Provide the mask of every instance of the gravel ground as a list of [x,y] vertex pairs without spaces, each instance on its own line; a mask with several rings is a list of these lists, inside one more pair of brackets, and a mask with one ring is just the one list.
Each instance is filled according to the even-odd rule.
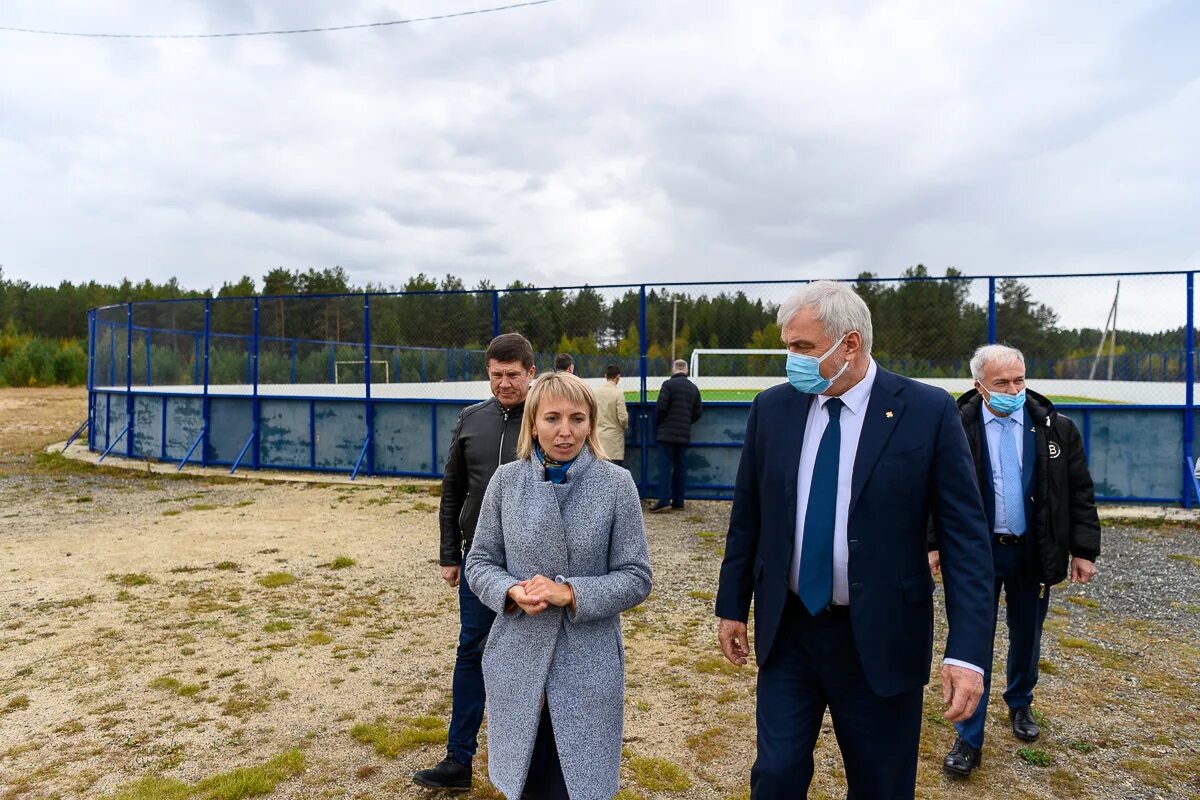
[[[362,486],[198,479],[112,470],[30,454],[69,433],[82,393],[0,395],[0,798],[121,797],[230,797],[235,780],[256,780],[277,798],[430,798],[408,782],[412,770],[436,762],[444,739],[456,614],[455,596],[435,577],[436,486],[391,482]],[[954,738],[933,685],[927,696],[918,796],[991,798],[1200,798],[1200,597],[1200,542],[1195,521],[1118,520],[1106,526],[1100,577],[1092,586],[1056,588],[1044,638],[1042,676],[1034,706],[1044,721],[1042,740],[1026,749],[1008,733],[1004,711],[990,710],[985,763],[968,784],[944,777],[939,762]],[[727,667],[716,651],[711,605],[729,505],[693,502],[686,512],[646,517],[657,584],[650,600],[624,617],[629,670],[622,800],[672,798],[745,799],[754,746],[754,670]],[[842,771],[828,721],[818,749],[813,797],[845,797]],[[483,780],[470,798],[495,798]],[[23,421],[18,436],[7,423],[13,413]],[[1004,632],[998,634],[998,667],[1004,653]]]

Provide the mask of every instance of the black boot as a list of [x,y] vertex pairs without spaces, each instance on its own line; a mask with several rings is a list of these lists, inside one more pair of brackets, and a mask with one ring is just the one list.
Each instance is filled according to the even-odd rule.
[[448,754],[444,759],[433,768],[418,771],[414,773],[413,780],[416,784],[429,788],[459,790],[469,790],[472,786],[472,770],[470,764],[463,764]]
[[977,768],[981,761],[981,750],[973,747],[967,743],[960,737],[958,737],[950,752],[946,756],[943,763],[944,768],[947,772],[964,777],[969,776],[973,770]]

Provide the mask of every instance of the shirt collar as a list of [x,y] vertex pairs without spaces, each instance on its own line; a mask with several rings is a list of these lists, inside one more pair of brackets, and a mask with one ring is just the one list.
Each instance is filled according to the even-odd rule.
[[[867,371],[863,379],[845,392],[840,396],[845,408],[857,416],[864,414],[866,409],[877,373],[877,364],[872,357]],[[833,398],[823,395],[818,395],[818,401],[822,410],[826,402]]]
[[[986,402],[981,395],[981,404],[984,423],[986,425],[994,421],[1001,422],[1006,418],[997,416],[990,409]],[[1018,427],[1023,427],[1024,421],[1024,408],[1022,408],[1007,417],[1008,418],[1014,420]]]

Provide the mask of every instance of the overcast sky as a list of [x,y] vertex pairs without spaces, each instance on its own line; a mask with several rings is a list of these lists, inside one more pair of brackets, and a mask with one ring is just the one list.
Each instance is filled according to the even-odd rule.
[[[712,279],[847,277],[864,270],[894,276],[912,264],[998,274],[1200,268],[1200,8],[1193,2],[696,2],[677,0],[560,0],[549,4],[445,21],[323,34],[181,41],[56,38],[0,31],[0,263],[7,277],[39,282],[175,278],[199,289],[272,269],[344,266],[356,282],[398,285],[417,272],[538,285]],[[0,25],[90,32],[207,33],[365,23],[501,5],[505,0],[108,2],[4,0]],[[1145,282],[1144,303],[1182,297],[1182,281]],[[1106,307],[1114,287],[1104,280],[1093,289]]]

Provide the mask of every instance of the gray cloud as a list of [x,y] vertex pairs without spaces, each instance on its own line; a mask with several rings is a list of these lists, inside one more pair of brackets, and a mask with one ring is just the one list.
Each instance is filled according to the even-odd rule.
[[[310,36],[179,42],[48,39],[0,33],[0,261],[7,275],[34,281],[178,277],[185,285],[211,285],[273,268],[343,265],[357,281],[398,284],[418,271],[476,281],[558,283],[846,276],[865,270],[892,276],[914,263],[1004,274],[1197,267],[1200,163],[1194,148],[1200,116],[1200,72],[1193,56],[1200,16],[1183,2],[1102,6],[1082,2],[969,4],[869,2],[837,5],[768,0],[752,4],[563,0],[552,5],[459,20]],[[204,32],[354,23],[443,12],[443,1],[319,3],[46,4],[20,0],[6,5],[4,24],[97,31]],[[1149,281],[1129,301],[1152,308]]]

